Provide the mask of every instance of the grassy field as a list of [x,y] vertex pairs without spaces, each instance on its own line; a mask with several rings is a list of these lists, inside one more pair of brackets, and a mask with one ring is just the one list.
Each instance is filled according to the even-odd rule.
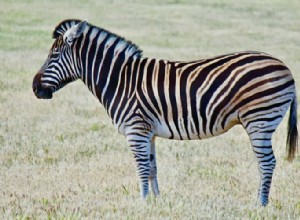
[[1,0],[0,5],[0,219],[82,219],[290,219],[300,219],[300,156],[291,164],[285,160],[286,118],[275,133],[273,144],[277,162],[268,208],[262,208],[256,205],[256,198],[259,180],[256,161],[253,155],[248,138],[244,130],[239,125],[223,136],[201,141],[174,141],[162,139],[157,139],[158,173],[161,194],[157,199],[151,196],[144,202],[139,197],[139,189],[134,160],[124,138],[115,131],[103,108],[83,84],[80,80],[68,86],[56,94],[52,100],[39,100],[34,97],[31,87],[32,79],[41,66],[52,43],[51,35],[54,28],[61,20],[68,18],[80,18],[117,33],[139,45],[145,56],[179,60],[193,60],[241,50],[257,50],[269,53],[283,60],[292,70],[300,92],[300,2],[296,0],[282,0],[226,1],[218,0],[193,2],[186,0],[150,1],[146,4],[142,0],[122,1],[72,0],[68,1],[18,0]]

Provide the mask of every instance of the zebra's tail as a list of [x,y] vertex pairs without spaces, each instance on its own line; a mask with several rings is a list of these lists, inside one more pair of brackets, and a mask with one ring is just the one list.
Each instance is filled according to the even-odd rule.
[[295,155],[297,151],[298,143],[298,138],[297,119],[297,100],[296,95],[295,95],[290,107],[290,112],[288,124],[288,128],[287,141],[286,143],[288,156],[287,155],[287,159],[290,163],[295,157]]

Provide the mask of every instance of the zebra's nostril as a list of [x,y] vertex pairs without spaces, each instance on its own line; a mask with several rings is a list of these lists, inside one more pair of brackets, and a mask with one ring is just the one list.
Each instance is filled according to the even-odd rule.
[[32,86],[32,89],[35,94],[38,90],[38,87],[37,83],[34,82]]
[[33,86],[33,92],[36,93],[37,91],[37,87],[35,86]]
[[32,87],[34,93],[36,93],[38,90],[38,88],[40,84],[41,80],[41,75],[43,74],[40,73],[36,74],[36,75],[33,80]]

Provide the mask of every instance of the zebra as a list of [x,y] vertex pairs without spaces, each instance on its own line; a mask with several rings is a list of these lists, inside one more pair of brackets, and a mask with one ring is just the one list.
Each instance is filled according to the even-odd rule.
[[138,174],[140,181],[140,192],[142,198],[146,198],[151,190],[155,196],[159,195],[155,147],[155,138],[160,137],[181,140],[203,139],[216,136],[224,133],[234,126],[239,124],[244,128],[249,136],[253,151],[258,163],[260,182],[258,193],[258,200],[262,206],[266,206],[268,202],[272,176],[276,163],[272,148],[272,135],[290,107],[287,136],[287,160],[292,161],[296,155],[298,141],[297,120],[297,103],[295,83],[290,71],[283,62],[265,53],[253,51],[237,52],[189,62],[167,60],[143,57],[142,52],[137,45],[107,30],[77,19],[67,19],[58,24],[53,32],[54,42],[43,65],[33,79],[32,87],[36,98],[51,99],[54,92],[71,82],[80,78],[88,88],[104,107],[118,132],[125,136],[135,159]]

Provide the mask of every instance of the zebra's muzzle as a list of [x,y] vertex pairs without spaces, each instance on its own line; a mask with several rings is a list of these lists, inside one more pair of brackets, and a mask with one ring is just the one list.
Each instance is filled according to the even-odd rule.
[[52,97],[52,93],[53,93],[52,89],[47,87],[43,87],[41,84],[41,73],[39,73],[34,77],[32,87],[34,93],[37,98],[42,99],[51,99]]
[[52,90],[48,88],[43,88],[45,89],[38,89],[34,92],[36,97],[40,99],[51,99],[52,97]]

